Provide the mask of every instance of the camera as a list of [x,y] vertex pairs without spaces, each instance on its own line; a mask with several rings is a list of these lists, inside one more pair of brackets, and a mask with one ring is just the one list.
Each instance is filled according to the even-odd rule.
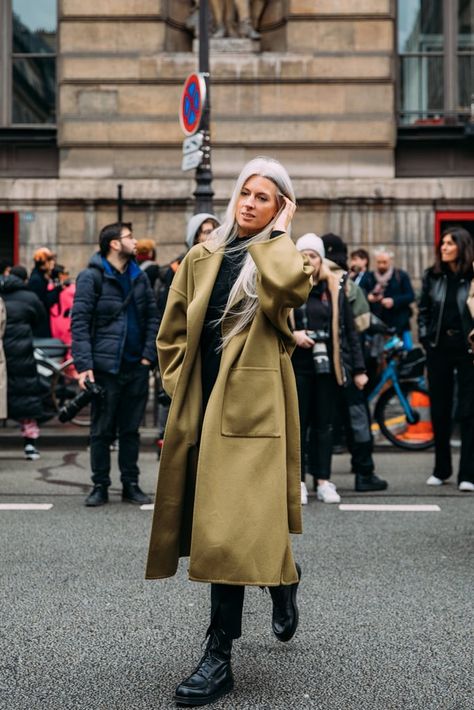
[[102,387],[86,378],[85,383],[86,389],[82,391],[73,399],[66,404],[59,410],[58,419],[63,423],[67,422],[73,419],[78,413],[82,409],[94,398],[102,398],[104,395],[104,390]]
[[329,332],[322,330],[318,330],[314,331],[307,331],[307,335],[314,341],[312,352],[314,366],[317,374],[331,374],[331,365],[328,353],[327,343],[329,342],[330,337]]

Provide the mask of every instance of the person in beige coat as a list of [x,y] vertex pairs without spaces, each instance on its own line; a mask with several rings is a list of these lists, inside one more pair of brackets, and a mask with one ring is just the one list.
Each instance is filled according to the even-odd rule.
[[194,246],[186,256],[172,283],[157,342],[164,388],[172,399],[162,452],[146,576],[153,579],[174,576],[180,556],[189,556],[189,579],[211,583],[211,616],[206,651],[194,673],[176,688],[175,701],[189,705],[205,705],[234,687],[230,661],[232,640],[240,636],[245,584],[269,588],[273,604],[272,630],[282,642],[294,636],[298,621],[296,595],[300,574],[291,550],[290,533],[301,533],[299,424],[296,388],[290,357],[295,344],[288,323],[288,312],[308,299],[312,269],[288,236],[295,208],[293,187],[286,171],[277,161],[259,157],[246,165],[239,176],[222,226],[216,229],[207,242]]
[[3,347],[3,337],[6,326],[6,308],[3,300],[0,297],[0,420],[7,418],[7,379],[6,360]]

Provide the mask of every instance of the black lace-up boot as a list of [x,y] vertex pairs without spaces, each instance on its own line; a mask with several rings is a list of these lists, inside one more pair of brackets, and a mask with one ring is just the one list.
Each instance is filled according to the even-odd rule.
[[301,568],[297,563],[298,582],[290,585],[282,585],[275,587],[269,587],[269,591],[273,602],[272,629],[276,637],[283,642],[289,641],[294,635],[297,629],[299,618],[299,614],[296,599],[299,583],[301,576]]
[[124,484],[123,482],[122,501],[143,505],[144,504],[151,504],[151,498],[142,491],[137,483],[133,483],[125,482]]
[[84,502],[87,507],[98,507],[108,503],[108,487],[103,485],[96,484]]
[[192,706],[201,706],[212,702],[233,689],[234,681],[230,663],[232,646],[232,639],[221,630],[211,629],[205,652],[198,665],[192,674],[178,685],[175,692],[175,700],[179,705]]
[[386,481],[380,478],[373,473],[367,475],[361,474],[356,474],[355,483],[355,490],[359,492],[365,492],[378,491],[387,489],[388,485]]

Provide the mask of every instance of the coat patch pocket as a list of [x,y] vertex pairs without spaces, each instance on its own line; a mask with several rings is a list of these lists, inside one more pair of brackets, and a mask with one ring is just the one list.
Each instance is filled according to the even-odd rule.
[[244,367],[230,370],[225,390],[222,418],[222,435],[233,437],[269,437],[276,438],[281,436],[281,429],[279,421],[283,414],[283,408],[281,400],[281,390],[280,373],[278,369]]

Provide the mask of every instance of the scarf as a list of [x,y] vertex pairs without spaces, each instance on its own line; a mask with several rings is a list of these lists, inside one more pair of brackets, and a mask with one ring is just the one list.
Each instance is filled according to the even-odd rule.
[[383,274],[376,270],[374,271],[374,275],[376,279],[378,285],[379,285],[383,291],[394,274],[394,267],[392,266]]

